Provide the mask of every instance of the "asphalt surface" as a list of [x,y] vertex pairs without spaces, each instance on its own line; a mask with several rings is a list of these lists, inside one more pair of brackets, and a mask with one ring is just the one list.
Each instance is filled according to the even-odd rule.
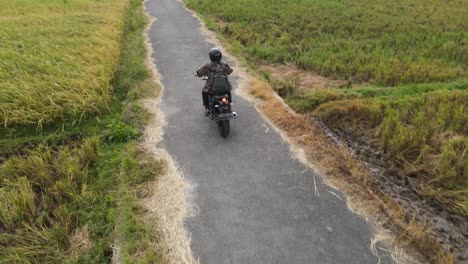
[[[182,171],[194,187],[191,197],[192,208],[196,208],[195,214],[186,219],[186,227],[191,235],[193,255],[203,264],[258,263],[377,263],[377,259],[369,250],[372,234],[369,225],[360,217],[348,210],[341,193],[323,183],[320,176],[292,157],[288,146],[255,109],[252,104],[234,94],[235,109],[239,114],[239,118],[231,122],[231,133],[227,139],[220,137],[216,123],[204,117],[201,96],[203,81],[193,76],[197,68],[208,62],[208,52],[212,45],[206,41],[199,29],[199,23],[183,6],[181,2],[173,0],[150,0],[146,3],[149,13],[157,18],[150,31],[150,40],[155,53],[153,54],[165,88],[161,107],[167,122],[164,139],[162,144],[174,158]],[[235,75],[231,80],[236,88]]]

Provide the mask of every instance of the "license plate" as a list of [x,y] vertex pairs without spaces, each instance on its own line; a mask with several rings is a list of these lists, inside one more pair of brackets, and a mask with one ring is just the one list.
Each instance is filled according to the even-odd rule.
[[233,114],[231,113],[221,113],[217,116],[220,118],[229,118],[233,117]]

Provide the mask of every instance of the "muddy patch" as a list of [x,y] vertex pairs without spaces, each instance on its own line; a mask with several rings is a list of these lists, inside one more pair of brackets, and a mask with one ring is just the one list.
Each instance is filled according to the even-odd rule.
[[378,189],[396,201],[403,210],[406,221],[411,221],[419,223],[427,227],[426,231],[446,250],[454,255],[456,263],[468,263],[468,223],[467,219],[450,213],[436,201],[423,197],[419,190],[419,182],[416,178],[412,178],[408,176],[401,176],[392,170],[392,165],[380,157],[380,153],[376,149],[378,148],[368,143],[369,141],[351,136],[345,132],[335,129],[331,130],[318,119],[311,117],[310,121],[318,124],[332,136],[334,140],[344,142],[361,160],[365,161],[372,172],[372,181]]

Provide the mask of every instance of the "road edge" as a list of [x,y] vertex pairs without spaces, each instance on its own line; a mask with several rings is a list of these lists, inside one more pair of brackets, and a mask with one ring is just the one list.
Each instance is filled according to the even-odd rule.
[[147,57],[146,64],[151,73],[152,80],[161,88],[157,96],[148,98],[141,100],[141,104],[150,114],[150,120],[144,130],[143,141],[141,144],[142,148],[157,159],[164,160],[166,167],[165,173],[159,177],[152,187],[153,195],[149,198],[142,201],[143,206],[152,214],[156,215],[158,220],[154,227],[162,237],[158,244],[167,263],[180,264],[189,264],[198,263],[193,256],[190,245],[190,235],[184,226],[184,220],[187,216],[189,212],[189,203],[188,196],[191,186],[178,168],[176,162],[164,148],[157,146],[163,139],[165,120],[164,115],[160,109],[161,98],[164,92],[164,87],[161,82],[161,78],[153,57],[154,51],[152,47],[149,35],[151,29],[158,18],[151,16],[146,6],[147,0],[143,0],[143,11],[148,20],[146,27],[143,34],[147,53]]

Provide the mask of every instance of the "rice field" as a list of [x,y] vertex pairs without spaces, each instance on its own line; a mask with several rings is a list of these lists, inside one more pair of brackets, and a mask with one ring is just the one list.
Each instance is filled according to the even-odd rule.
[[403,84],[453,80],[467,76],[468,53],[466,28],[468,28],[466,1],[461,0],[451,1],[430,0],[422,2],[417,0],[392,1],[327,0],[302,0],[296,1],[274,0],[185,0],[189,7],[208,17],[214,22],[211,26],[221,32],[232,45],[249,57],[276,63],[290,63],[305,69],[312,70],[325,76],[351,80],[356,83],[367,82],[378,85],[391,86]]
[[4,126],[28,125],[41,127],[48,123],[69,121],[73,122],[105,110],[109,104],[112,93],[112,81],[116,65],[119,59],[120,45],[124,16],[128,0],[104,0],[100,1],[84,0],[0,0],[0,123]]
[[119,255],[124,263],[165,263],[155,245],[159,240],[158,235],[142,216],[143,211],[137,200],[143,196],[145,186],[163,172],[164,164],[145,154],[138,146],[137,141],[148,115],[138,103],[139,98],[152,95],[158,90],[145,66],[147,56],[142,34],[147,21],[140,0],[0,0],[0,120],[2,124],[0,128],[0,263],[111,263],[117,238],[121,239]]

